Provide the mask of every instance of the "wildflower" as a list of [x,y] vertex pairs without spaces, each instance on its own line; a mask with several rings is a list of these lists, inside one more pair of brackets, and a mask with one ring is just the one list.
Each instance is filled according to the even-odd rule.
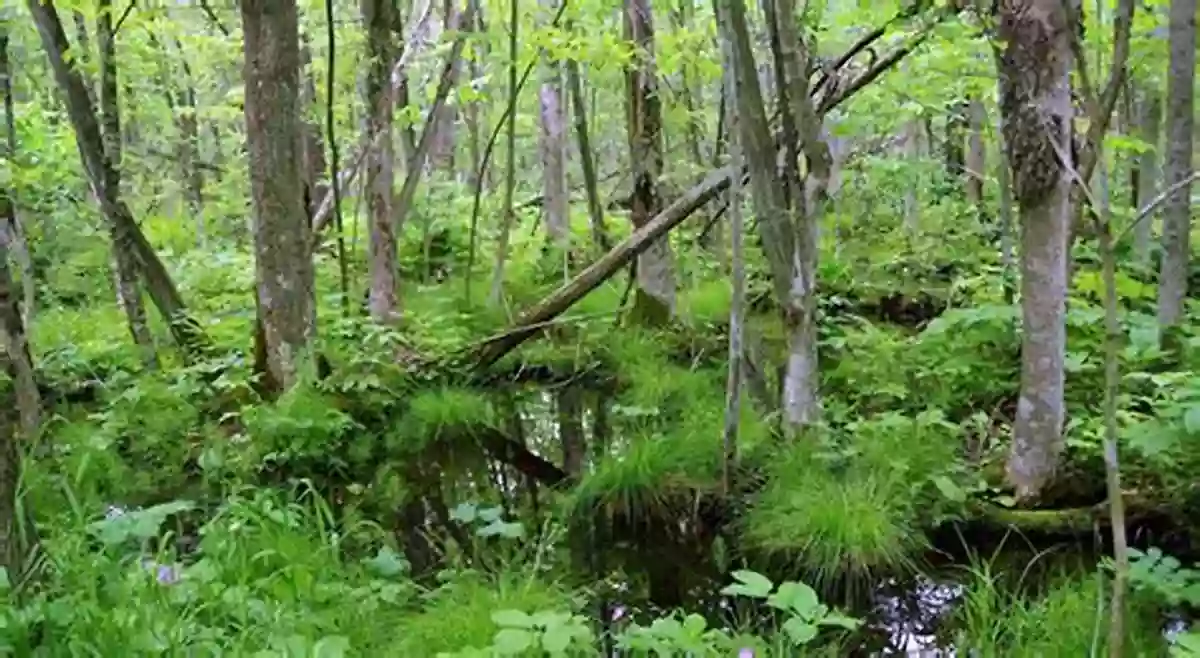
[[163,585],[170,585],[178,582],[180,576],[179,569],[174,565],[158,565],[156,578],[159,583]]
[[739,650],[738,654],[738,658],[754,658],[755,654],[753,649],[749,647],[744,647]]
[[140,561],[141,566],[145,571],[154,573],[156,581],[162,585],[172,585],[178,582],[181,577],[181,570],[178,565],[168,564],[160,564],[150,558],[145,558]]
[[625,616],[626,612],[626,607],[618,605],[612,609],[611,614],[611,621],[615,622],[619,620]]

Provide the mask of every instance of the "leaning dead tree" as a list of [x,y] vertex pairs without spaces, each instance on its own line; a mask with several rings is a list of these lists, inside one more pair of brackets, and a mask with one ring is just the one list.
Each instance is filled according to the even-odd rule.
[[[551,321],[627,265],[653,242],[661,238],[730,186],[734,176],[746,176],[745,166],[736,168],[726,167],[713,172],[582,272],[522,313],[509,329],[485,340],[476,353],[477,367],[485,368],[495,363],[545,328]],[[823,116],[893,68],[906,56],[926,40],[933,26],[956,11],[952,3],[935,12],[918,33],[883,56],[876,58],[873,65],[841,84],[827,82],[838,76],[847,76],[843,69],[828,69],[810,94],[818,115]],[[883,35],[885,30],[875,30],[856,43],[837,61],[844,68],[857,53],[867,52]],[[781,148],[782,138],[776,138],[776,149]],[[914,15],[909,8],[904,15]]]

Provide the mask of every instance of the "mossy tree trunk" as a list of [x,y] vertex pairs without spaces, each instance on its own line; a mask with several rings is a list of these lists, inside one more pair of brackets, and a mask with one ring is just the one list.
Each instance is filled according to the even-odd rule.
[[1071,220],[1071,177],[1061,158],[1071,153],[1073,108],[1070,76],[1073,64],[1070,21],[1060,0],[1006,0],[1000,4],[1000,38],[1005,42],[999,62],[1004,134],[1021,232],[1021,295],[1023,330],[1021,382],[1012,449],[1007,464],[1007,477],[1021,498],[1034,498],[1055,474],[1063,445],[1065,329],[1068,242]]
[[266,364],[259,364],[270,381],[268,388],[289,388],[297,379],[300,360],[316,333],[316,310],[313,261],[310,250],[310,226],[303,193],[303,165],[301,142],[304,126],[300,110],[300,52],[296,1],[243,0],[245,112],[252,197],[259,338]]

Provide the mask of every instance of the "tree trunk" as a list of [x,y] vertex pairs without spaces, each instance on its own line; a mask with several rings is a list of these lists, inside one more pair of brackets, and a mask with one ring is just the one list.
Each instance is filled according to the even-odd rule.
[[[36,293],[32,257],[24,227],[11,200],[11,190],[5,187],[0,187],[0,203],[4,204],[5,211],[0,214],[0,223],[5,223],[0,228],[0,246],[12,250],[21,267],[22,286],[24,290],[24,302],[20,310],[20,314],[25,326],[29,326],[34,315]],[[7,28],[0,26],[0,95],[2,95],[5,114],[4,141],[3,150],[4,158],[11,162],[15,161],[16,141],[15,114],[8,45],[10,37]],[[42,235],[47,242],[51,242],[52,234],[47,232]]]
[[367,108],[378,108],[378,112],[368,113],[368,134],[380,134],[379,146],[368,155],[365,174],[365,184],[367,191],[367,211],[370,222],[369,243],[370,247],[368,311],[377,322],[390,323],[398,318],[397,236],[392,204],[394,179],[392,122],[394,95],[389,77],[393,57],[392,34],[394,0],[362,0],[363,19],[367,32],[368,67],[365,88],[365,100]]
[[52,0],[28,0],[27,4],[37,24],[39,34],[52,66],[56,80],[66,99],[69,115],[75,131],[77,146],[93,192],[100,203],[102,212],[109,224],[115,227],[114,239],[135,258],[135,264],[154,303],[166,321],[177,344],[187,353],[194,353],[203,348],[207,342],[200,325],[191,318],[167,270],[134,220],[128,206],[120,199],[119,190],[105,184],[111,168],[103,147],[101,131],[92,107],[85,83],[72,62],[66,59],[67,39]]
[[611,248],[611,242],[607,234],[595,167],[595,157],[590,138],[587,112],[578,62],[570,58],[566,63],[567,82],[572,103],[576,136],[587,200],[591,233],[594,244],[600,249],[606,251]]
[[968,114],[968,130],[966,160],[966,195],[969,202],[979,207],[983,203],[984,180],[986,169],[986,144],[984,134],[987,124],[987,113],[983,102],[977,98],[973,98],[969,103],[967,110]]
[[[1191,175],[1193,144],[1196,25],[1197,0],[1171,0],[1169,23],[1169,72],[1166,105],[1166,140],[1168,145],[1163,168],[1163,186],[1167,189],[1185,180]],[[1158,322],[1161,330],[1178,324],[1182,316],[1190,263],[1191,185],[1186,183],[1165,202],[1163,213],[1163,255],[1159,279],[1158,302]]]
[[[428,164],[430,171],[443,171],[449,179],[453,180],[455,172],[455,162],[457,110],[453,103],[445,103],[440,106],[435,119],[435,130],[429,154]],[[443,0],[443,23],[445,31],[459,28],[456,0]]]
[[1069,162],[1061,161],[1072,152],[1072,100],[1070,77],[1073,64],[1070,24],[1061,0],[1004,0],[1000,6],[1000,35],[1005,44],[1000,58],[1001,100],[1005,135],[1021,229],[1021,296],[1023,325],[1022,370],[1012,449],[1007,463],[1007,476],[1020,499],[1035,498],[1054,475],[1063,445],[1064,403],[1065,310],[1067,286],[1067,248],[1071,215]]
[[319,122],[314,119],[316,96],[316,88],[311,58],[311,49],[307,39],[303,39],[301,43],[300,55],[302,82],[300,89],[300,115],[302,124],[301,141],[302,173],[303,183],[308,189],[309,206],[313,212],[329,190],[329,185],[323,181],[326,171],[325,147]]
[[[543,81],[539,90],[540,114],[539,148],[541,152],[545,223],[548,236],[560,249],[570,249],[569,202],[566,165],[566,106],[563,99],[562,64],[548,55],[543,55]],[[554,0],[550,0],[545,4],[552,13],[555,7]]]
[[181,95],[181,110],[178,121],[180,133],[180,152],[181,170],[184,177],[184,194],[189,210],[196,225],[199,244],[204,245],[205,231],[203,212],[203,199],[204,177],[200,164],[200,142],[197,109],[197,98],[193,75],[185,55],[181,42],[177,39],[175,43],[183,73],[183,91]]
[[244,68],[245,112],[253,209],[258,311],[266,373],[274,385],[286,389],[297,381],[299,360],[315,336],[316,310],[313,261],[309,247],[311,229],[303,199],[303,163],[300,144],[305,125],[300,114],[300,54],[296,0],[241,0],[245,64]]
[[[663,165],[662,121],[661,101],[658,92],[653,19],[651,4],[648,0],[625,0],[624,25],[626,36],[638,49],[634,62],[626,69],[627,132],[631,165],[632,187],[630,218],[636,229],[644,226],[661,211],[659,183]],[[640,319],[651,324],[665,323],[674,315],[676,294],[670,240],[665,237],[640,254],[637,263],[636,312]]]
[[[122,153],[122,140],[117,77],[117,65],[111,0],[98,0],[97,37],[99,43],[101,128],[104,148],[108,161],[104,184],[114,197],[120,196]],[[112,264],[117,301],[126,317],[131,337],[141,353],[144,364],[151,369],[157,367],[155,348],[140,290],[135,258],[118,238],[116,225],[110,224],[109,231],[112,242]]]
[[[1137,156],[1136,170],[1137,174],[1134,209],[1135,213],[1143,205],[1150,202],[1157,194],[1161,170],[1160,166],[1162,101],[1160,90],[1148,84],[1139,98],[1139,115],[1138,138],[1151,147]],[[1138,262],[1144,265],[1150,263],[1150,249],[1154,222],[1151,216],[1137,223],[1133,228],[1135,249]]]

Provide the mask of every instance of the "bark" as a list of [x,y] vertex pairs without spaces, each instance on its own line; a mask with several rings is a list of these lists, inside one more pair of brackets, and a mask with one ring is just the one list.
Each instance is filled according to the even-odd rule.
[[[11,190],[5,187],[0,187],[0,204],[3,204],[4,212],[0,214],[0,247],[10,250],[20,265],[22,277],[21,281],[24,293],[24,302],[21,307],[21,317],[26,327],[30,325],[34,314],[36,292],[32,258],[23,226],[11,197]],[[15,106],[11,81],[9,50],[9,33],[6,27],[0,26],[0,95],[2,95],[5,114],[5,127],[3,153],[7,162],[14,162],[16,151]],[[47,234],[43,236],[48,242],[51,236]]]
[[[543,79],[539,92],[539,149],[541,153],[545,224],[548,236],[560,249],[570,249],[569,202],[566,165],[566,106],[563,98],[562,67],[560,62],[543,53],[542,61]],[[554,10],[555,0],[548,0],[549,8]]]
[[[1167,147],[1163,169],[1163,187],[1169,188],[1187,179],[1191,175],[1193,147],[1195,61],[1197,0],[1171,0],[1169,19],[1169,71],[1166,104],[1166,135]],[[1158,324],[1164,330],[1178,324],[1182,317],[1189,270],[1191,217],[1191,184],[1185,184],[1168,198],[1163,207],[1163,255],[1159,278],[1158,301]]]
[[[653,16],[650,0],[624,0],[624,33],[638,50],[634,62],[626,70],[627,133],[631,163],[632,187],[630,218],[636,229],[644,226],[662,210],[659,185],[663,164],[662,117],[661,101],[658,92]],[[641,320],[653,324],[666,323],[674,314],[676,296],[672,254],[669,240],[665,237],[640,254],[637,264],[637,287],[635,295],[635,309]]]
[[372,318],[379,322],[390,323],[399,318],[396,225],[392,210],[392,199],[394,182],[392,121],[394,93],[389,79],[389,64],[394,57],[391,44],[394,6],[394,0],[362,0],[363,20],[367,30],[368,67],[365,86],[365,100],[367,107],[379,108],[379,112],[368,116],[368,134],[380,134],[380,144],[368,157],[365,179],[367,194],[367,211],[370,223],[369,240],[370,256],[369,261],[370,283],[367,307]]
[[[32,441],[40,422],[40,395],[36,384],[31,353],[27,340],[26,326],[20,313],[16,292],[9,267],[9,251],[5,242],[0,240],[0,361],[8,361],[3,366],[11,380],[13,403],[1,405],[19,413],[19,433]],[[12,208],[8,188],[0,188],[0,217],[10,213]],[[0,434],[0,443],[7,443],[9,434]],[[0,500],[0,505],[4,504],[5,499]],[[0,490],[0,496],[6,495]]]
[[119,190],[105,184],[110,174],[111,165],[103,147],[101,131],[83,80],[73,63],[64,56],[67,49],[67,39],[52,0],[28,0],[27,4],[36,22],[39,34],[50,61],[58,85],[63,90],[81,158],[94,194],[108,223],[114,227],[116,241],[135,258],[136,267],[152,300],[166,321],[177,344],[187,353],[192,354],[204,348],[207,341],[200,326],[190,316],[164,265],[134,220],[128,207],[120,197]]
[[[122,140],[118,86],[118,74],[111,0],[98,0],[97,37],[99,44],[101,129],[104,149],[109,165],[105,172],[104,186],[115,196],[120,196],[122,156]],[[139,350],[146,367],[157,368],[154,342],[138,284],[138,274],[135,258],[118,238],[116,225],[110,224],[109,231],[112,242],[112,266],[118,306],[123,310],[132,339]]]
[[[1137,174],[1134,208],[1135,210],[1156,196],[1161,172],[1160,166],[1162,101],[1160,92],[1152,86],[1147,86],[1141,96],[1139,106],[1138,136],[1149,148],[1137,156],[1136,170]],[[1134,235],[1135,253],[1139,263],[1148,264],[1154,223],[1152,218],[1148,218],[1134,225]]]
[[1035,498],[1054,475],[1063,445],[1064,401],[1065,307],[1067,284],[1067,249],[1071,220],[1071,181],[1068,168],[1074,165],[1059,159],[1071,153],[1073,112],[1070,79],[1073,62],[1070,23],[1060,0],[1004,0],[1000,7],[1000,35],[1004,45],[999,64],[1002,98],[1003,127],[1021,228],[1021,294],[1023,330],[1021,381],[1012,448],[1007,465],[1007,476],[1019,499]]
[[303,161],[301,157],[301,138],[305,127],[300,112],[300,52],[296,1],[243,0],[245,113],[253,210],[258,312],[267,377],[276,385],[285,389],[293,385],[299,375],[299,360],[314,338],[316,327],[313,261],[310,250],[310,227],[303,197]]
[[[0,240],[0,369],[9,381],[0,381],[0,565],[14,582],[19,582],[28,564],[27,557],[30,553],[32,527],[23,523],[33,517],[26,512],[22,517],[18,501],[18,484],[21,474],[21,452],[19,441],[31,445],[36,436],[40,422],[41,401],[34,377],[33,364],[23,321],[19,312],[15,287],[9,270],[7,245]],[[0,188],[0,219],[11,214],[11,202],[7,188]],[[0,40],[7,42],[6,31]],[[0,49],[6,49],[7,43],[2,43]]]

